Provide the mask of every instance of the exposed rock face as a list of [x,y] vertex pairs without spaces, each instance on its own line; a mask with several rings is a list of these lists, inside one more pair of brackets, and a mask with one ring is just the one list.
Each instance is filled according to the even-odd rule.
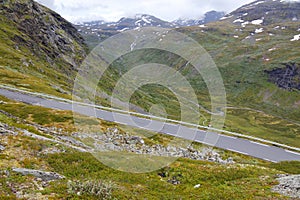
[[277,68],[270,71],[264,71],[269,74],[269,81],[275,83],[278,87],[289,90],[295,89],[300,90],[300,66],[294,63],[291,63],[287,64],[283,64],[286,66],[283,68]]
[[63,176],[53,172],[46,172],[38,170],[34,170],[22,168],[16,168],[11,171],[13,171],[19,173],[21,173],[23,175],[31,175],[37,178],[39,178],[43,180],[44,181],[49,181],[62,179],[65,177]]
[[[76,69],[86,54],[86,47],[83,39],[73,26],[59,15],[43,6],[31,0],[2,1],[0,3],[0,15],[5,16],[10,25],[14,25],[22,34],[13,34],[11,39],[16,43],[18,51],[22,47],[30,50],[36,56],[52,65],[56,66],[57,69],[66,74],[72,73],[72,70]],[[26,62],[24,65],[28,66],[31,64]]]
[[279,181],[279,185],[275,186],[273,189],[274,192],[277,192],[283,195],[288,196],[294,198],[300,198],[300,175],[280,175],[278,179],[277,180]]
[[205,13],[205,15],[204,19],[200,20],[202,21],[202,24],[204,24],[217,21],[224,16],[225,16],[225,12],[212,11],[208,11],[210,12]]

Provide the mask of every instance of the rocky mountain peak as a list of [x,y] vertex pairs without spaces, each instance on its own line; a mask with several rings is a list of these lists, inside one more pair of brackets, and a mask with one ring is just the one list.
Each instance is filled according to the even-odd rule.
[[203,17],[204,18],[198,19],[183,19],[181,18],[177,20],[173,21],[173,23],[177,26],[181,27],[188,26],[194,26],[206,24],[208,23],[217,21],[224,16],[225,16],[225,12],[212,11],[208,11],[210,12],[205,13]]

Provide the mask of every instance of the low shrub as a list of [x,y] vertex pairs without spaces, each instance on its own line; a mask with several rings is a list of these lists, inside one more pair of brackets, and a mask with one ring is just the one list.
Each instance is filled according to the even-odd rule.
[[68,184],[68,191],[70,194],[83,195],[89,195],[97,197],[100,199],[106,200],[108,199],[112,199],[112,192],[115,186],[112,182],[107,182],[100,180],[96,180],[90,181],[91,180],[83,182],[77,181],[69,181]]

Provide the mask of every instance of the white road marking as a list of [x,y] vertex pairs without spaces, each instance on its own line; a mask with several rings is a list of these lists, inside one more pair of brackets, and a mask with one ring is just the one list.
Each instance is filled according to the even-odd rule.
[[165,124],[171,127],[178,128],[180,126],[177,124],[173,124],[167,123]]
[[127,123],[121,122],[115,122],[115,123],[125,125],[129,125]]
[[264,144],[252,141],[249,142],[251,143],[263,146],[267,147],[271,147],[268,145]]
[[237,139],[239,138],[231,136],[223,135],[221,136],[226,137],[232,139]]
[[197,142],[211,146],[213,145],[204,141],[196,140],[195,141]]
[[275,163],[279,163],[276,161],[275,161],[265,158],[262,158],[263,160]]
[[234,149],[227,148],[227,150],[238,153],[245,155],[250,155],[247,153],[236,150],[232,150]]
[[296,155],[300,155],[300,153],[295,152],[287,150],[284,150],[288,153],[291,153]]

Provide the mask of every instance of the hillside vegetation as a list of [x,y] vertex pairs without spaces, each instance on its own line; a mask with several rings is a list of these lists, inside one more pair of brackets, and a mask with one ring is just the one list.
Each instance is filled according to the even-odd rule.
[[0,70],[0,84],[8,84],[33,90],[54,94],[58,96],[65,96],[70,93],[77,69],[86,54],[86,47],[82,38],[74,27],[68,22],[56,13],[41,5],[31,0],[16,1],[18,0],[8,1],[4,0],[0,2],[0,44]]
[[[300,129],[299,125],[300,111],[300,92],[299,88],[300,84],[299,74],[300,56],[298,35],[300,34],[299,9],[300,3],[294,2],[276,1],[269,0],[265,1],[257,1],[243,7],[229,14],[220,21],[211,23],[201,27],[185,27],[177,30],[191,37],[204,47],[212,57],[221,72],[227,95],[227,115],[224,129],[251,135],[299,147]],[[201,113],[200,124],[209,125],[210,121],[210,114],[206,111],[211,109],[209,92],[201,76],[187,61],[172,53],[154,49],[134,51],[123,56],[114,62],[99,83],[100,91],[104,91],[111,95],[119,79],[134,67],[148,63],[160,63],[174,68],[184,75],[193,88],[200,104],[204,109],[199,108]],[[153,84],[140,87],[131,98],[131,103],[143,108],[147,113],[153,105],[163,105],[169,118],[180,120],[180,104],[173,92],[162,86]]]

